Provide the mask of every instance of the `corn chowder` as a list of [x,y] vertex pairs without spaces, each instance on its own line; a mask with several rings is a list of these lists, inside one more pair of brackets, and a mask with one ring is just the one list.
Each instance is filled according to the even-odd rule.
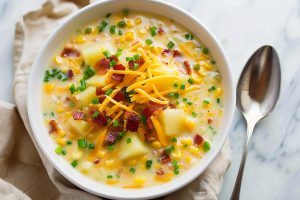
[[170,19],[132,11],[125,10],[119,13],[109,13],[101,19],[91,23],[77,31],[58,51],[50,62],[44,78],[42,99],[43,115],[51,137],[56,141],[57,147],[54,151],[63,157],[73,168],[98,181],[118,187],[127,188],[139,188],[153,186],[167,182],[186,172],[210,150],[210,142],[218,130],[222,115],[222,98],[221,77],[216,67],[216,63],[209,51],[192,33]]

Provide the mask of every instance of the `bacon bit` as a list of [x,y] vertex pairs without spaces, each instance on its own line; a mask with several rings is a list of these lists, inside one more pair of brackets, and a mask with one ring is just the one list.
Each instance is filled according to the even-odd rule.
[[168,103],[168,106],[173,109],[177,108],[175,107],[177,106],[173,103]]
[[99,74],[103,75],[104,74],[108,71],[109,67],[109,63],[110,63],[108,59],[104,58],[102,58],[102,59],[96,62],[95,67]]
[[150,101],[146,106],[143,111],[142,114],[147,118],[149,117],[156,111],[164,110],[166,107],[166,106],[153,102]]
[[163,49],[162,54],[162,55],[166,56],[170,55],[170,50],[168,49]]
[[138,60],[134,61],[129,61],[128,63],[129,69],[134,70],[136,70],[134,68],[134,64],[138,64],[138,67],[142,66],[143,64],[144,66],[145,61],[143,57],[140,57]]
[[160,168],[161,169],[157,169],[156,172],[157,175],[164,175],[164,171]]
[[117,102],[124,101],[125,100],[125,96],[124,91],[119,91],[114,97],[113,99],[117,101]]
[[176,57],[180,57],[182,55],[180,51],[178,50],[173,50],[173,56]]
[[171,161],[171,158],[169,154],[164,151],[163,151],[159,158],[160,162],[163,164],[167,163]]
[[115,55],[111,55],[113,56],[109,57],[110,62],[113,60],[117,62],[118,62],[118,57]]
[[50,133],[55,132],[58,130],[58,126],[56,121],[54,120],[50,120],[49,124],[50,126],[50,130],[49,131]]
[[66,97],[65,100],[66,103],[68,103],[72,100],[71,99],[70,97]]
[[191,74],[192,72],[190,64],[186,59],[184,62],[184,65],[186,69],[187,74]]
[[67,75],[69,79],[73,79],[72,78],[74,75],[73,71],[70,69],[69,71],[68,69]]
[[208,120],[208,124],[211,124],[213,121],[213,119],[209,118]]
[[76,49],[75,48],[65,47],[62,52],[61,55],[63,57],[78,57],[80,56],[80,52]]
[[132,112],[130,112],[126,111],[124,115],[124,119],[127,120],[126,125],[126,129],[132,131],[132,132],[137,131],[139,126],[140,120],[138,115]]
[[158,34],[161,35],[165,32],[164,31],[162,28],[158,28]]
[[194,144],[197,146],[201,145],[204,141],[204,139],[201,135],[197,134],[196,134],[194,138]]
[[[112,74],[111,78],[114,80],[118,81],[122,81],[125,75],[123,74]],[[114,70],[125,70],[125,66],[124,66],[121,64],[117,64],[114,66]]]
[[97,96],[102,95],[106,92],[102,90],[102,87],[96,87],[96,94]]
[[83,120],[84,118],[84,113],[80,111],[77,111],[73,112],[73,119],[76,120]]
[[101,159],[95,159],[94,162],[94,164],[99,164],[100,160]]
[[149,116],[146,120],[146,124],[148,129],[151,130],[155,129],[154,128],[154,126],[152,121]]
[[119,134],[122,130],[122,128],[120,127],[114,128],[116,127],[113,127],[109,129],[105,137],[104,143],[107,145],[114,144],[116,141]]
[[155,141],[156,139],[155,135],[150,133],[145,132],[147,133],[144,134],[145,140],[146,142],[151,143]]
[[106,96],[103,94],[101,95],[100,95],[98,99],[99,99],[99,103],[101,103],[105,100]]
[[95,112],[99,112],[99,111],[95,109],[91,109],[89,112],[88,118],[87,121],[91,121],[95,123],[96,124],[101,127],[101,126],[105,126],[107,123],[107,119],[104,114],[105,113],[99,113],[97,117],[95,118],[94,119],[93,115]]

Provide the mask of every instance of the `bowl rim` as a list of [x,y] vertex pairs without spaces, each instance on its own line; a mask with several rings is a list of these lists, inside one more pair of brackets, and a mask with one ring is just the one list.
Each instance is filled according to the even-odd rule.
[[[224,63],[224,67],[227,72],[227,77],[230,88],[228,88],[229,99],[227,112],[227,122],[225,126],[225,130],[222,130],[222,136],[220,139],[219,145],[215,147],[213,151],[209,152],[211,157],[205,156],[207,161],[202,164],[200,169],[198,169],[196,174],[191,177],[182,178],[180,183],[172,184],[177,178],[166,184],[169,186],[162,189],[152,189],[158,187],[141,188],[143,189],[130,190],[134,192],[124,192],[123,188],[101,186],[103,190],[100,191],[85,185],[77,179],[81,178],[71,176],[67,170],[56,163],[53,157],[54,152],[49,152],[47,151],[43,141],[38,136],[38,129],[34,122],[36,117],[34,115],[36,105],[33,104],[34,93],[32,89],[35,88],[34,76],[35,76],[34,72],[40,67],[38,64],[43,54],[46,50],[48,45],[52,41],[65,25],[72,22],[74,18],[84,14],[95,7],[100,6],[106,3],[111,3],[118,2],[118,0],[103,0],[91,4],[69,15],[48,37],[46,41],[36,57],[31,69],[29,79],[27,91],[27,105],[29,121],[35,140],[45,156],[50,162],[53,167],[57,170],[66,178],[75,185],[84,190],[96,195],[109,198],[128,199],[154,198],[168,194],[185,186],[201,175],[217,156],[222,149],[228,135],[229,129],[233,119],[235,107],[235,90],[233,82],[233,76],[228,59],[221,45],[209,29],[198,19],[193,16],[183,9],[175,5],[165,1],[153,0],[143,0],[143,2],[149,3],[155,3],[159,5],[165,6],[165,9],[172,9],[184,15],[184,17],[191,19],[210,37],[211,42],[213,42],[217,48],[217,52],[219,53]],[[140,1],[138,0],[129,0],[128,2]],[[176,21],[178,21],[173,17],[169,17]],[[150,11],[149,13],[157,14]],[[179,24],[186,27],[180,23]],[[206,43],[208,42],[202,41]]]

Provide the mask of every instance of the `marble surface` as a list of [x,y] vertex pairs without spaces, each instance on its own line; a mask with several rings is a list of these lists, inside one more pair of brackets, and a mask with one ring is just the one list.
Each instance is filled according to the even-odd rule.
[[[194,15],[209,27],[222,44],[229,58],[236,82],[248,57],[259,47],[266,44],[274,46],[277,50],[281,59],[282,71],[282,89],[278,105],[273,113],[259,123],[255,131],[252,143],[250,147],[245,170],[241,195],[242,200],[300,200],[300,192],[299,188],[300,180],[300,78],[300,0],[187,0],[168,0],[185,9]],[[24,12],[38,8],[44,0],[0,0],[0,64],[0,83],[1,87],[0,94],[0,100],[8,101],[13,103],[12,89],[13,67],[12,63],[13,49],[14,27],[16,21]],[[237,110],[229,137],[231,143],[233,162],[225,176],[224,185],[218,199],[225,200],[229,199],[237,171],[246,134],[243,119]]]

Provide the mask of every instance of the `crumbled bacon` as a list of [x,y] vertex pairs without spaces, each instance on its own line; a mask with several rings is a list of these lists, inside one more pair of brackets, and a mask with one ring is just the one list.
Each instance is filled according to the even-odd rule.
[[76,49],[75,48],[65,47],[61,53],[61,56],[64,57],[78,57],[80,56],[80,52]]
[[114,60],[114,61],[118,62],[118,57],[115,55],[113,55],[110,57],[109,58],[110,61]]
[[114,144],[117,140],[120,133],[123,129],[120,127],[111,127],[108,131],[105,137],[104,144],[105,142],[105,146],[106,145]]
[[72,78],[74,75],[73,71],[70,69],[67,71],[67,75],[69,79],[73,79]]
[[95,67],[99,74],[103,75],[104,74],[108,71],[109,67],[109,59],[104,58],[96,62]]
[[163,49],[162,54],[162,55],[166,56],[170,54],[170,50],[168,49]]
[[99,164],[100,160],[100,158],[99,160],[98,158],[94,160],[94,164]]
[[125,96],[124,91],[120,91],[112,98],[117,101],[119,101],[117,102],[124,101],[125,100]]
[[[125,75],[123,74],[112,74],[112,77],[110,77],[114,80],[118,81],[122,81]],[[114,66],[114,70],[125,70],[125,66],[124,66],[121,64],[117,64]]]
[[204,139],[201,135],[197,134],[196,134],[194,138],[194,143],[196,146],[201,145],[204,141]]
[[191,74],[192,72],[192,70],[190,64],[186,59],[184,62],[185,63],[183,63],[186,70],[187,74]]
[[127,120],[126,123],[126,129],[132,131],[132,132],[137,131],[139,126],[140,120],[138,115],[133,112],[130,112],[126,111],[124,115],[124,119]]
[[159,158],[160,162],[163,164],[167,163],[171,161],[171,158],[169,154],[164,151],[163,151]]
[[163,169],[160,168],[156,170],[156,174],[159,175],[164,175],[164,173]]
[[165,32],[164,31],[161,27],[159,28],[158,29],[158,34],[161,35]]
[[173,109],[177,108],[175,107],[177,106],[173,103],[168,103],[168,106]]
[[102,95],[106,92],[102,90],[102,87],[96,87],[96,94],[97,96]]
[[147,132],[144,134],[145,140],[146,142],[151,143],[155,141],[156,139],[155,135],[151,133]]
[[152,121],[150,117],[149,116],[146,120],[146,124],[148,129],[151,130],[155,129],[154,128],[153,122]]
[[138,60],[134,61],[129,61],[128,63],[129,69],[134,70],[134,65],[137,64],[138,66],[139,67],[143,65],[144,65],[145,61],[143,57],[140,57]]
[[73,119],[76,120],[83,120],[84,118],[84,113],[80,111],[74,111],[73,114]]
[[213,121],[213,119],[211,118],[208,119],[208,124],[211,124]]
[[106,96],[103,94],[101,95],[100,95],[98,99],[99,101],[99,103],[101,103],[105,100]]
[[55,132],[58,130],[58,126],[55,120],[50,120],[49,124],[50,126],[50,130],[49,131],[50,133]]
[[[92,120],[93,122],[97,124],[97,125],[101,127],[101,126],[105,126],[107,123],[107,119],[103,113],[99,113],[97,117],[92,117]],[[93,116],[93,114],[97,111],[93,110],[92,110],[90,114],[92,116]]]
[[142,112],[143,115],[147,118],[149,117],[156,111],[164,110],[166,107],[166,106],[153,102],[150,101],[145,107],[143,111]]
[[181,52],[178,50],[173,50],[173,56],[176,57],[180,57],[181,56]]

